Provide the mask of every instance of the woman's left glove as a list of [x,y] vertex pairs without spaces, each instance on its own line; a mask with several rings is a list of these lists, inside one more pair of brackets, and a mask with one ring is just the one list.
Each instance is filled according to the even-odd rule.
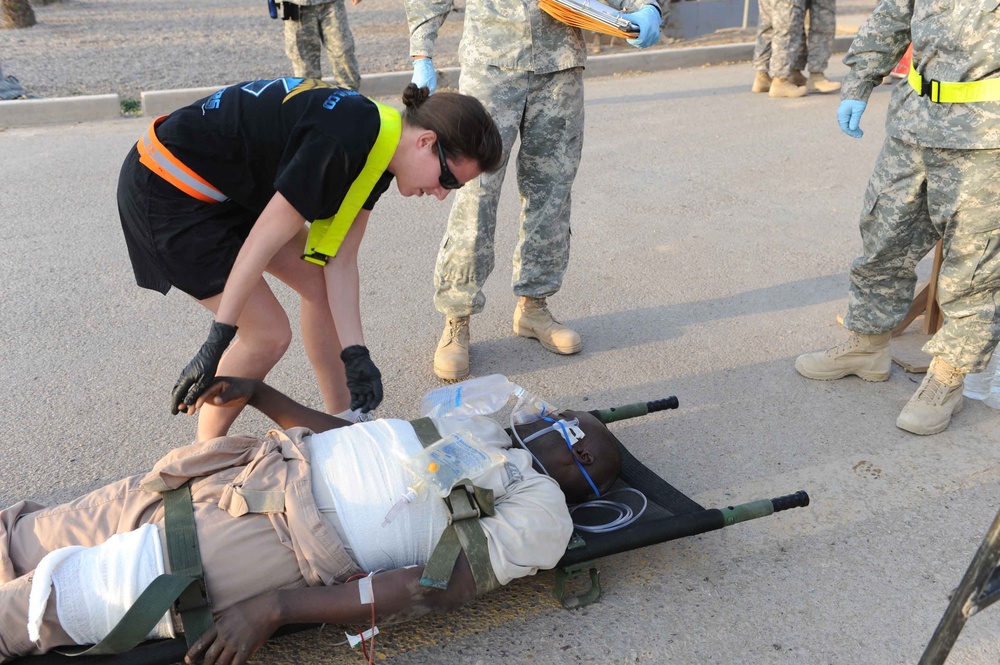
[[656,44],[660,38],[660,34],[661,14],[654,5],[644,5],[637,12],[626,14],[623,16],[640,27],[640,31],[638,37],[626,41],[637,48],[645,48]]
[[340,357],[344,365],[347,383],[351,396],[350,408],[353,410],[360,409],[364,414],[376,408],[381,402],[383,398],[383,391],[380,372],[372,361],[368,350],[365,346],[353,345],[342,350]]
[[172,391],[171,413],[175,415],[180,411],[182,403],[185,407],[194,405],[200,395],[212,382],[222,357],[237,332],[236,326],[213,321],[208,338],[196,355],[183,370]]

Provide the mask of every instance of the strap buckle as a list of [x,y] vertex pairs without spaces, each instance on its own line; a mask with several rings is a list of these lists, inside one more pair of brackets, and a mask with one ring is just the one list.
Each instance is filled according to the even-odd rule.
[[203,577],[197,577],[194,581],[178,598],[174,603],[173,609],[179,614],[183,614],[192,610],[196,610],[210,606],[206,585]]
[[[934,79],[926,78],[921,74],[921,89],[919,92],[919,96],[926,97],[933,103],[940,103],[940,90],[941,82]],[[937,84],[937,93],[934,92],[934,84]]]

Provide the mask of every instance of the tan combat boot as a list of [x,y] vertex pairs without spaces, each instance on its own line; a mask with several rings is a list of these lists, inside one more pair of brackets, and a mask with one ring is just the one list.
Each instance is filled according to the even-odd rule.
[[440,378],[446,380],[459,380],[469,375],[470,317],[447,317],[445,328],[439,341],[434,357],[434,372]]
[[548,310],[545,298],[521,297],[515,310],[513,321],[513,327],[515,334],[524,337],[538,339],[545,348],[554,353],[566,355],[578,353],[583,346],[580,337],[576,332],[554,319]]
[[817,380],[834,380],[854,374],[867,381],[886,381],[891,374],[890,333],[875,335],[867,335],[851,332],[850,337],[842,343],[827,350],[800,355],[796,360],[795,368],[802,376]]
[[804,96],[806,92],[805,86],[797,86],[788,78],[773,78],[769,91],[769,97],[776,98],[795,98]]
[[796,86],[805,86],[808,80],[805,76],[801,70],[793,70],[789,78],[790,81]]
[[897,420],[897,427],[918,435],[930,435],[938,433],[947,428],[953,415],[961,411],[963,404],[963,395],[964,373],[945,361],[935,356],[921,385],[904,407]]
[[771,83],[771,79],[767,72],[757,71],[751,88],[751,91],[755,93],[764,93],[769,91]]
[[836,81],[832,81],[826,78],[823,72],[811,72],[808,81],[805,83],[807,92],[828,93],[839,91],[841,88],[841,83]]

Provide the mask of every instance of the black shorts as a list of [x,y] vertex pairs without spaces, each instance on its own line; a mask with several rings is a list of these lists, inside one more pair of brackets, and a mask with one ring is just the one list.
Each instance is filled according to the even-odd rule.
[[137,285],[166,294],[172,286],[200,300],[214,296],[222,292],[236,257],[259,214],[229,201],[221,203],[205,203],[189,196],[161,178],[139,162],[138,151],[134,146],[126,158],[119,177],[117,196],[120,218]]

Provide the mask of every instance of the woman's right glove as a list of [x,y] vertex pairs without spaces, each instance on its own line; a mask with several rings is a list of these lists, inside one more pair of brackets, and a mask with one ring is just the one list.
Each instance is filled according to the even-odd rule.
[[413,60],[413,65],[414,73],[411,82],[420,87],[427,87],[432,95],[436,91],[437,75],[432,59],[428,58],[419,58]]
[[342,350],[340,356],[345,368],[346,380],[351,396],[350,409],[355,410],[360,409],[362,413],[366,413],[376,408],[381,402],[383,398],[383,391],[380,372],[372,361],[368,350],[365,346],[357,345],[351,345]]
[[222,357],[237,332],[236,326],[213,321],[208,338],[196,355],[183,370],[172,391],[171,413],[175,415],[180,411],[182,403],[185,407],[194,405],[200,395],[212,382]]
[[844,99],[840,104],[837,111],[838,122],[841,129],[845,134],[854,138],[861,138],[864,132],[859,127],[860,120],[866,107],[866,102],[852,99]]
[[637,48],[646,48],[655,44],[660,40],[661,13],[652,5],[645,5],[636,12],[625,14],[624,17],[639,26],[640,30],[639,34],[636,38],[628,39],[627,42]]

